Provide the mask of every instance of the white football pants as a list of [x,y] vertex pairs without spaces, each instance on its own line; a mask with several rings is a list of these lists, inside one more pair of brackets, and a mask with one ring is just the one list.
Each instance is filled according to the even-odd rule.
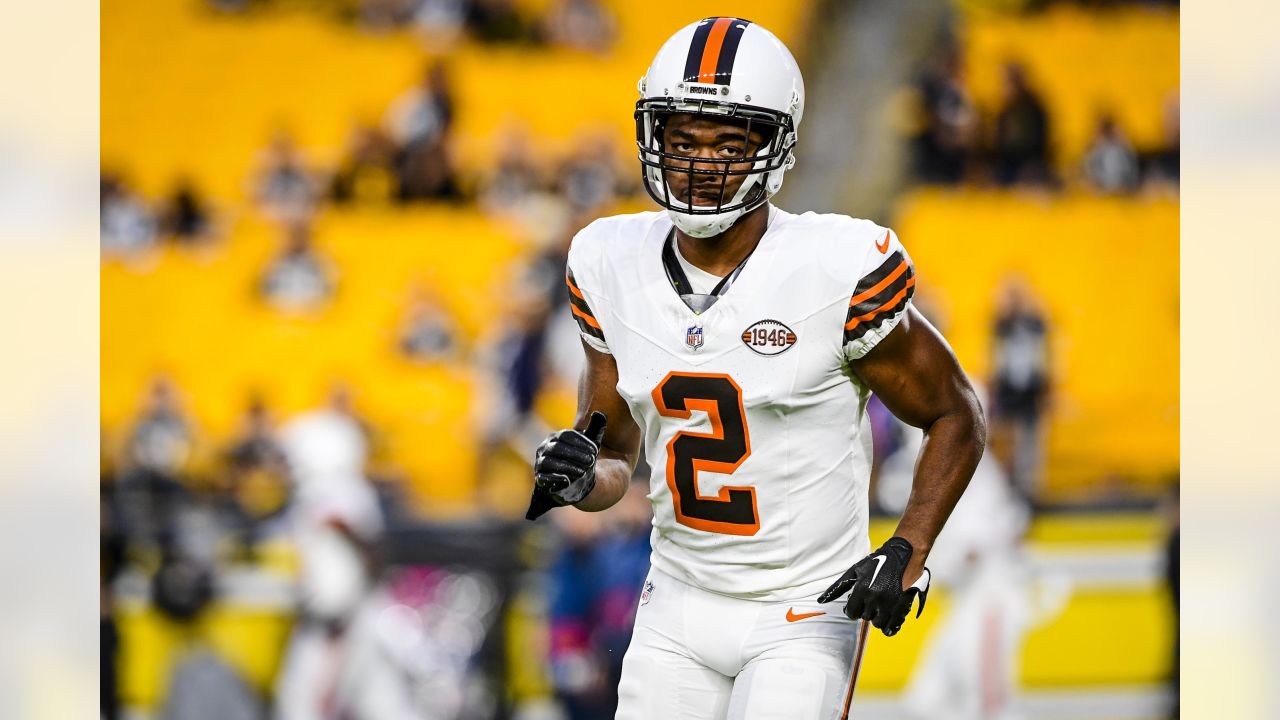
[[819,606],[813,598],[793,602],[775,603],[735,599],[696,588],[652,568],[640,601],[634,632],[623,663],[617,720],[839,720],[847,715],[866,638],[864,624],[844,617],[841,601]]

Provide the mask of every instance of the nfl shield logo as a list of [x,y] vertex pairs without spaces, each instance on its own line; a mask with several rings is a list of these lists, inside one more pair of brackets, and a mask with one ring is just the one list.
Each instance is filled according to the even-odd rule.
[[700,325],[693,325],[688,328],[686,334],[686,344],[690,350],[698,350],[702,347],[704,342],[703,327]]
[[654,586],[651,581],[646,580],[640,597],[640,605],[647,605],[650,601]]

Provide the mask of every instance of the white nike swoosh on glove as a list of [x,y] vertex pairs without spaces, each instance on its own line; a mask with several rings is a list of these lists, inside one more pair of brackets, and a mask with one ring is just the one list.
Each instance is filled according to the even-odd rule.
[[875,580],[887,559],[887,556],[882,555],[875,558],[878,564],[869,582],[869,586],[874,585]]

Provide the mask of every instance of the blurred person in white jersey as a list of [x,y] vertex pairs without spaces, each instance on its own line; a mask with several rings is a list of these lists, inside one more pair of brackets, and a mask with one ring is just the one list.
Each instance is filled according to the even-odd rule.
[[[966,491],[952,513],[929,559],[934,579],[952,593],[948,612],[932,631],[915,666],[903,698],[907,717],[934,720],[1011,720],[1014,716],[1022,639],[1042,611],[1037,605],[1036,585],[1053,586],[1035,577],[1023,550],[1030,517],[1029,507],[993,455],[982,458]],[[921,433],[904,428],[902,446],[884,461],[878,475],[877,500],[891,512],[904,508],[911,492],[914,465],[923,438]]]
[[384,528],[376,492],[364,473],[368,454],[367,435],[356,417],[344,410],[345,397],[336,391],[330,406],[296,417],[282,429],[280,439],[294,483],[291,519],[300,565],[298,588],[299,618],[293,629],[277,681],[274,717],[278,720],[307,720],[336,717],[358,720],[416,720],[409,675],[396,665],[395,658],[381,647],[377,617],[389,603],[378,581],[378,548]]
[[[644,440],[653,511],[652,570],[642,589],[633,637],[623,663],[617,718],[846,718],[869,625],[895,635],[914,606],[923,611],[929,578],[925,563],[937,535],[968,482],[985,445],[985,425],[976,396],[946,342],[910,304],[916,281],[912,262],[893,231],[874,223],[841,215],[788,213],[769,203],[790,167],[804,105],[804,83],[791,53],[771,32],[742,18],[717,17],[690,24],[667,40],[641,81],[635,114],[643,183],[663,211],[602,218],[576,234],[568,256],[566,277],[586,356],[575,427],[551,434],[536,451],[530,520],[559,505],[597,512],[622,499]],[[874,391],[899,418],[926,431],[910,499],[894,537],[870,555],[867,527],[871,440],[865,405]],[[828,603],[848,595],[842,611]]]

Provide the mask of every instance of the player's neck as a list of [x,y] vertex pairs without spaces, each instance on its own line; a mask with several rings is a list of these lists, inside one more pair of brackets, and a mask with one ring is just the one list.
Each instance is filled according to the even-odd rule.
[[675,234],[681,256],[691,264],[715,276],[722,277],[730,273],[754,250],[767,230],[770,204],[766,202],[742,217],[721,234],[706,238],[696,238],[686,235],[677,228]]

